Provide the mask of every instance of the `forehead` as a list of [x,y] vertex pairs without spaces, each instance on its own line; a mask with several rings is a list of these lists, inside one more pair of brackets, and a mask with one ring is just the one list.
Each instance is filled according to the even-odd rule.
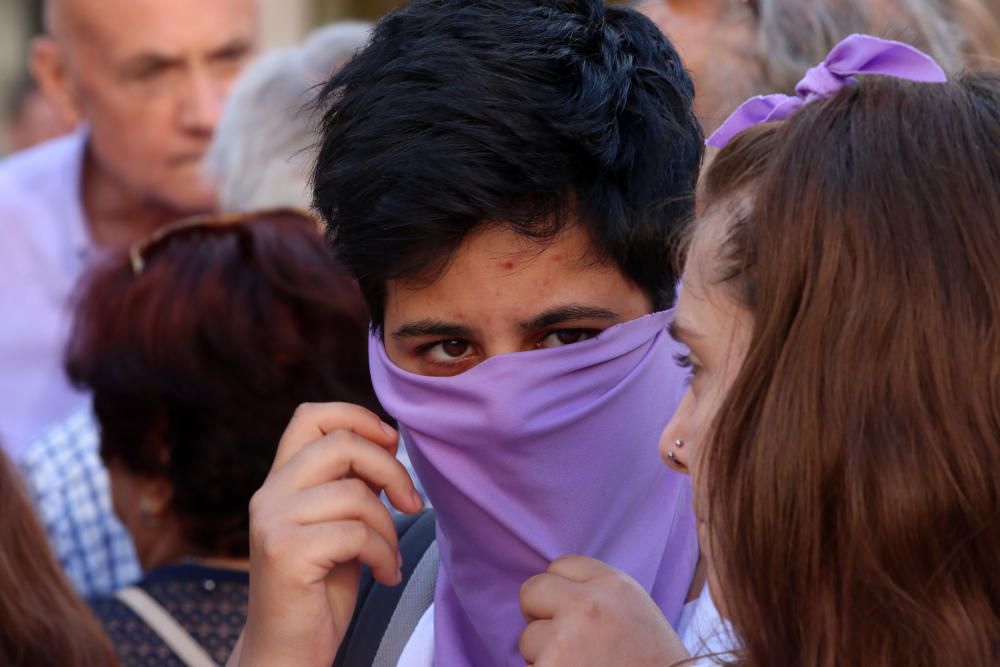
[[113,58],[149,52],[163,52],[166,56],[213,49],[236,37],[254,37],[257,29],[258,13],[258,0],[56,0],[56,21],[69,40],[75,42],[82,40],[92,44],[97,44]]
[[692,230],[683,272],[683,284],[701,292],[717,282],[720,268],[719,262],[722,246],[725,241],[733,210],[730,206],[718,205],[711,207],[698,217]]
[[734,296],[734,284],[722,282],[723,275],[729,270],[724,265],[731,226],[738,216],[744,215],[751,200],[742,194],[711,205],[695,222],[682,277],[682,285],[676,306],[676,321],[684,328],[706,336],[708,340],[725,339],[731,343],[735,332],[745,337],[749,332],[753,314]]
[[470,236],[459,248],[445,270],[431,279],[389,282],[387,308],[442,308],[458,309],[465,313],[508,310],[510,315],[532,313],[549,305],[568,300],[614,300],[615,295],[636,288],[615,265],[598,259],[596,249],[587,232],[578,226],[569,227],[552,240],[541,242],[523,237],[506,226],[488,226]]

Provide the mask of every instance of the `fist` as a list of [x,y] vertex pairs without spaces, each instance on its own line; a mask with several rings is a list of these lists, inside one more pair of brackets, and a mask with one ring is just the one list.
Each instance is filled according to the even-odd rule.
[[675,632],[646,591],[631,577],[597,560],[571,555],[554,561],[546,572],[529,579],[521,589],[521,610],[528,624],[519,641],[519,648],[527,664],[534,667],[604,667],[608,665],[653,666],[662,667],[688,658],[687,653]]

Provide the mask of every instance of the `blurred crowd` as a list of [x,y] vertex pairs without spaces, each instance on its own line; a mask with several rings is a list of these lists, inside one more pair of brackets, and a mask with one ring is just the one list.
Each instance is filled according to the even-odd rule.
[[[61,665],[505,665],[676,664],[691,657],[747,665],[988,665],[1000,662],[1000,579],[980,568],[1000,548],[1000,150],[1000,5],[992,0],[571,0],[415,0],[375,25],[347,21],[318,28],[295,47],[263,52],[256,0],[48,0],[26,74],[9,96],[8,155],[0,164],[0,665]],[[407,552],[428,515],[430,546]],[[844,42],[854,34],[890,41]]]

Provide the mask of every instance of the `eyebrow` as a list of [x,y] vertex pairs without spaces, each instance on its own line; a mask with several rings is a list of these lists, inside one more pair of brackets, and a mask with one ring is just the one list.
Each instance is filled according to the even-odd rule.
[[[620,314],[609,309],[578,304],[570,304],[548,310],[519,325],[523,331],[533,331],[558,325],[587,319],[614,320],[620,319]],[[461,339],[469,339],[474,337],[474,331],[466,326],[441,320],[427,319],[402,325],[391,334],[394,339],[400,339],[432,336]]]
[[680,324],[675,320],[668,325],[668,334],[676,341],[683,344],[693,339],[702,337],[702,336],[683,324]]
[[253,49],[254,43],[252,37],[243,36],[239,37],[235,37],[210,53],[208,58],[216,58],[228,55],[233,53],[246,51],[248,52]]
[[620,314],[609,309],[579,304],[570,304],[551,309],[542,313],[531,319],[520,324],[521,330],[530,331],[548,328],[558,325],[587,319],[610,320],[616,320],[621,318]]
[[[123,69],[131,74],[158,67],[170,67],[182,64],[186,59],[181,56],[152,52],[138,53],[124,62]],[[230,54],[253,50],[253,39],[246,37],[235,37],[212,51],[206,56],[210,61]]]
[[170,56],[164,54],[148,53],[145,53],[134,56],[123,63],[121,70],[130,75],[161,67],[173,67],[183,62],[183,58]]
[[473,331],[468,327],[439,320],[422,320],[403,325],[393,332],[391,337],[398,339],[433,336],[463,339],[473,338]]

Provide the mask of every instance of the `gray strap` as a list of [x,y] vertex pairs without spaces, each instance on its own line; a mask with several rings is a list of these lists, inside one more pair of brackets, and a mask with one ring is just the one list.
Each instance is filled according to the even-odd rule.
[[190,667],[219,667],[209,655],[160,604],[143,590],[133,586],[115,592],[115,597],[127,606],[153,630],[184,664]]
[[426,551],[414,571],[391,618],[371,667],[397,667],[399,660],[406,645],[420,620],[433,602],[440,561],[438,546],[436,540]]

